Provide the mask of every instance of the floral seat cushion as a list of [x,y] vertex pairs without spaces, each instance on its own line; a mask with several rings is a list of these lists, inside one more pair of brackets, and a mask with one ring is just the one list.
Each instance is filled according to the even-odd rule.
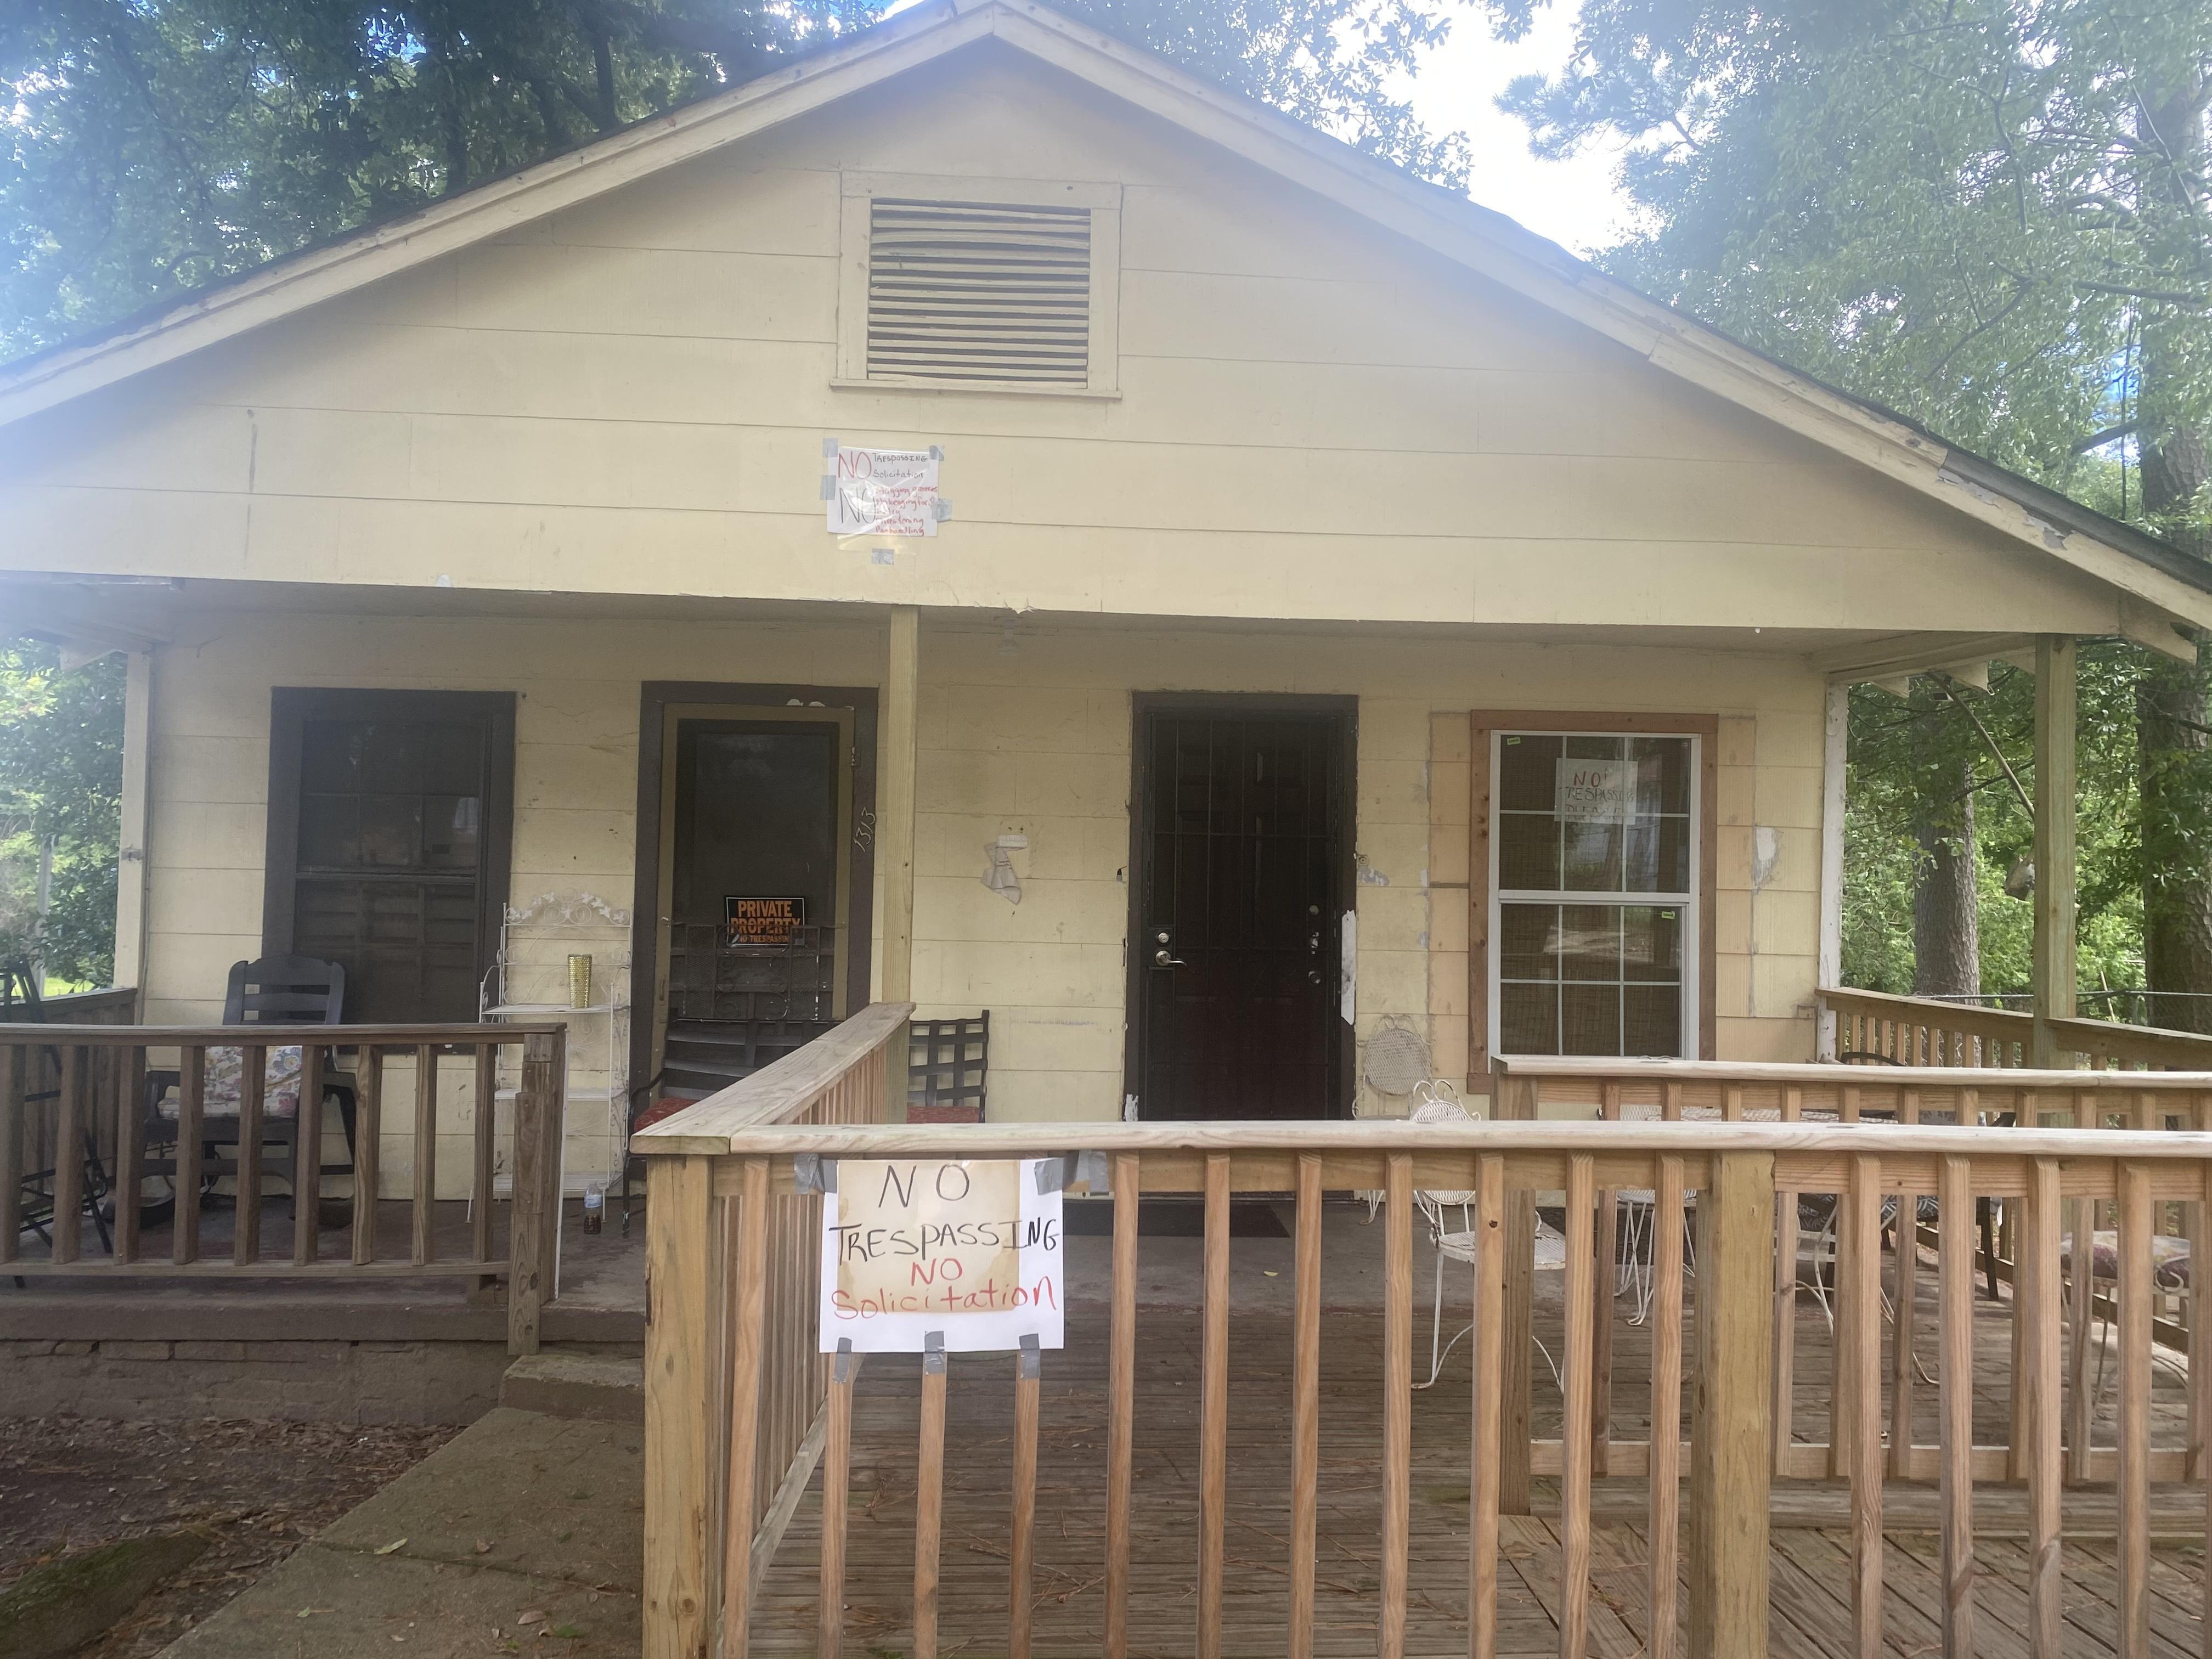
[[[2191,1244],[2186,1237],[2159,1235],[2152,1238],[2152,1264],[2154,1285],[2163,1291],[2187,1288],[2191,1281]],[[2118,1234],[2106,1230],[2091,1234],[2093,1278],[2117,1280],[2118,1273]],[[2062,1248],[2061,1262],[2070,1267],[2070,1240]]]
[[[240,1110],[245,1051],[238,1047],[211,1047],[206,1052],[202,1115],[206,1118],[236,1117]],[[264,1121],[296,1117],[303,1070],[303,1048],[297,1044],[270,1048],[266,1053],[263,1106]],[[158,1109],[161,1117],[175,1121],[180,1115],[181,1103],[177,1088],[173,1085],[164,1094]]]

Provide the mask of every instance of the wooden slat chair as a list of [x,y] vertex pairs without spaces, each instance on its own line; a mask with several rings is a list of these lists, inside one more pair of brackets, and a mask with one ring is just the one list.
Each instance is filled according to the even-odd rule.
[[[340,1024],[343,1016],[345,976],[341,964],[304,957],[282,956],[235,963],[229,974],[222,1024],[247,1028],[258,1024]],[[326,1171],[344,1173],[353,1169],[356,1097],[351,1081],[325,1071],[320,1102],[298,1102],[288,1111],[272,1101],[265,1107],[262,1128],[264,1177],[289,1180],[295,1165],[300,1114],[334,1101],[339,1109],[347,1153],[344,1164],[322,1165]],[[235,1093],[219,1094],[212,1081],[202,1110],[203,1181],[237,1173],[238,1099]],[[149,1155],[152,1147],[176,1146],[178,1073],[155,1072],[148,1074],[145,1118],[148,1175],[175,1176],[174,1150],[167,1158]],[[270,1071],[276,1073],[278,1050],[270,1050]],[[210,1050],[210,1076],[218,1070]],[[228,1158],[213,1149],[231,1148]]]

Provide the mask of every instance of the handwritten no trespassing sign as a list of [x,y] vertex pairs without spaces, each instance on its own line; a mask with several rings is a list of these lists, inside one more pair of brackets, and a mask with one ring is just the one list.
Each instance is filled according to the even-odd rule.
[[1012,1351],[1032,1335],[1044,1349],[1063,1347],[1065,1285],[1059,1159],[1040,1194],[1037,1160],[871,1161],[845,1159],[838,1161],[836,1189],[825,1194],[822,1215],[819,1346],[830,1353],[848,1340],[857,1352],[921,1352],[935,1332],[948,1352]]

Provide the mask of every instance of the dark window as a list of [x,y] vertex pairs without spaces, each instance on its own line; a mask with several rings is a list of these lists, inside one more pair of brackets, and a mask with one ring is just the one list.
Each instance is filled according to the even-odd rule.
[[513,778],[514,699],[511,694],[289,689],[273,693],[264,951],[338,961],[347,971],[345,1017],[350,1023],[471,1022],[478,1016],[478,987],[495,952],[507,886]]

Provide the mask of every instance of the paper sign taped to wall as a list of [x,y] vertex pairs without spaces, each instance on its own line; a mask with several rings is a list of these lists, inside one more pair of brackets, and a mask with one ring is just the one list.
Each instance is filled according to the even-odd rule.
[[828,529],[834,536],[935,536],[939,518],[939,474],[940,460],[937,451],[855,448],[840,445],[836,449],[831,476],[825,480]]
[[1556,763],[1554,816],[1562,822],[1626,823],[1632,813],[1637,776],[1634,763],[1625,760],[1559,759]]
[[[1015,1350],[1030,1335],[1045,1349],[1064,1346],[1061,1164],[1060,1160],[841,1160],[823,1205],[820,1277],[820,1348],[830,1353],[848,1340],[858,1353],[924,1352],[934,1334],[948,1352]],[[1038,1192],[1040,1164],[1046,1167],[1045,1192]]]

